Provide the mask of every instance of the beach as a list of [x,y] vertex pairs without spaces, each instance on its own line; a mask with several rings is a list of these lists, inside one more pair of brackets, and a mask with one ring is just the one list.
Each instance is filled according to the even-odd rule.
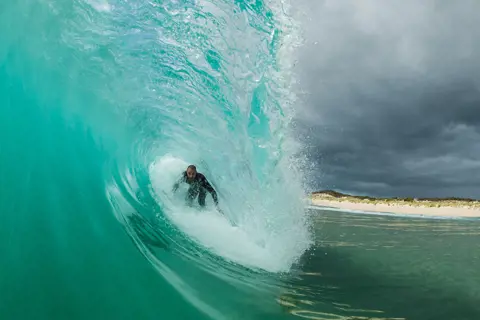
[[409,201],[393,199],[364,199],[349,195],[341,196],[334,196],[327,194],[317,193],[311,195],[311,204],[317,206],[350,210],[370,212],[375,212],[403,214],[431,216],[448,217],[480,217],[480,203],[477,201],[463,201],[459,200],[455,201],[447,200],[429,201],[423,200]]

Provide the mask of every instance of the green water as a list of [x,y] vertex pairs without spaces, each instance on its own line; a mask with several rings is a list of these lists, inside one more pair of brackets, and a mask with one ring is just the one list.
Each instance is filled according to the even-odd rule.
[[[290,77],[287,38],[295,38],[291,23],[276,3],[237,1],[172,1],[38,0],[0,3],[0,233],[0,319],[216,319],[276,318],[278,313],[279,274],[287,273],[312,243],[308,220],[303,211],[301,177],[295,154],[297,149],[290,126],[295,98],[290,91]],[[221,207],[228,219],[216,214],[209,196],[205,212],[187,208],[179,201],[184,190],[173,196],[171,186],[188,164],[194,163],[218,191]]]
[[285,294],[284,300],[295,304],[288,308],[290,312],[311,319],[439,319],[471,320],[480,318],[480,271],[478,267],[480,260],[480,245],[478,241],[480,234],[480,220],[446,220],[355,214],[337,211],[315,210],[315,223],[316,237],[315,248],[303,257],[302,272],[292,284],[291,292]]

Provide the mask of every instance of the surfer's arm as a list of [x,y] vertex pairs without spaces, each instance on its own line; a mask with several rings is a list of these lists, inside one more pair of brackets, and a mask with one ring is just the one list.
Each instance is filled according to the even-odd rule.
[[186,179],[185,178],[183,173],[180,178],[174,183],[172,190],[172,192],[176,192],[181,182],[182,182]]
[[215,204],[217,210],[223,215],[225,215],[225,213],[220,208],[218,205],[218,197],[216,192],[206,178],[205,178],[203,182],[203,185],[206,190],[211,194]]
[[218,197],[216,192],[212,186],[211,185],[206,178],[203,181],[203,187],[211,194],[214,201],[215,205],[218,205]]

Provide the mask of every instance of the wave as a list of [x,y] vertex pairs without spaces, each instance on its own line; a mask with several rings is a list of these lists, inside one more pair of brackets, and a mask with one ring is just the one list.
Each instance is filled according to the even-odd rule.
[[[105,206],[94,206],[90,199],[108,200],[108,209],[123,226],[135,246],[160,276],[195,307],[213,318],[221,318],[221,308],[215,302],[215,289],[204,289],[205,280],[194,279],[194,275],[209,275],[208,283],[254,288],[259,295],[275,287],[269,274],[289,271],[311,244],[309,222],[304,212],[301,162],[298,157],[299,146],[291,126],[296,98],[293,92],[292,51],[300,39],[288,16],[287,3],[252,1],[112,1],[92,0],[64,2],[44,0],[33,3],[2,4],[0,26],[11,33],[0,44],[2,110],[0,118],[3,150],[1,162],[4,169],[17,165],[14,158],[20,155],[29,163],[17,171],[3,172],[10,184],[20,183],[20,175],[27,180],[43,165],[44,196],[49,199],[49,208],[55,207],[55,200],[73,193],[82,208],[89,208],[89,222],[93,229],[105,215]],[[187,164],[196,164],[218,191],[225,218],[213,210],[211,198],[207,197],[207,210],[187,209],[169,190]],[[63,220],[61,213],[46,213],[46,220]],[[27,191],[22,198],[32,200]]]

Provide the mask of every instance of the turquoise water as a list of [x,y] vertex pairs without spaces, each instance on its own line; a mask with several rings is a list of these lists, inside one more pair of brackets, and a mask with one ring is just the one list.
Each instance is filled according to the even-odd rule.
[[[289,274],[312,243],[309,223],[303,209],[301,175],[294,153],[299,150],[289,125],[294,113],[289,51],[296,41],[295,31],[285,12],[286,7],[275,3],[234,1],[68,1],[40,0],[0,3],[0,25],[3,35],[0,42],[0,253],[2,261],[0,265],[0,315],[2,319],[265,319],[286,316],[276,299],[282,292],[281,278]],[[208,197],[207,210],[187,209],[181,203],[182,189],[175,197],[170,190],[174,181],[189,162],[196,164],[218,190],[221,206],[228,219],[216,214]]]

